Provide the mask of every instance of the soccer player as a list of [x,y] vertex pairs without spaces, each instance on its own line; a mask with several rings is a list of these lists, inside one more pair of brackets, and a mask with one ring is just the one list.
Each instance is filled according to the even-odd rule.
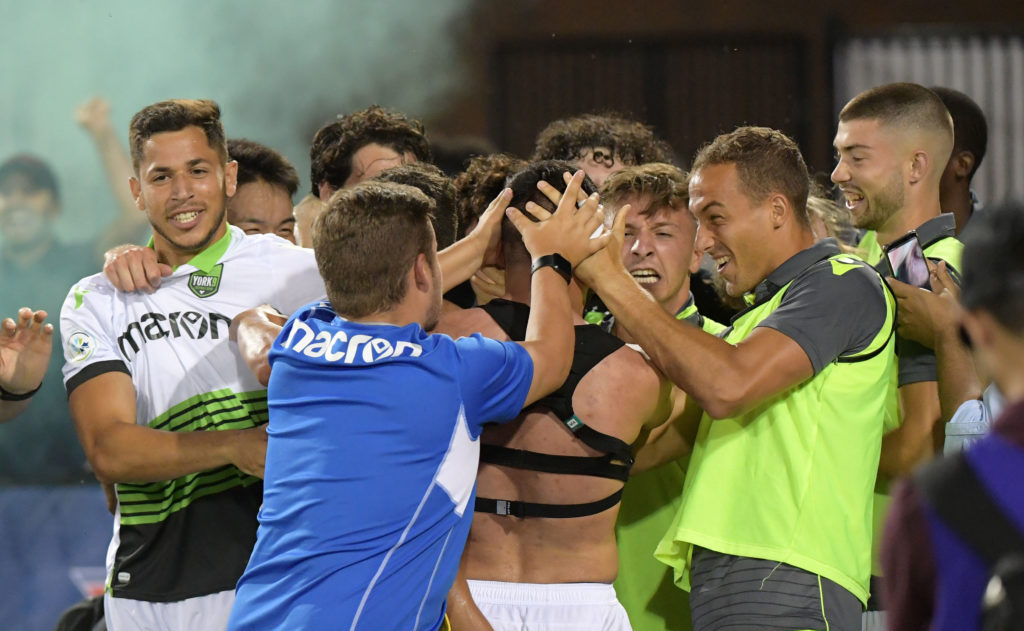
[[523,344],[498,342],[477,336],[459,339],[424,333],[436,324],[441,310],[442,280],[429,216],[434,204],[415,188],[371,181],[335,194],[314,227],[314,248],[329,300],[300,310],[289,319],[270,352],[270,420],[266,486],[257,545],[239,587],[229,629],[339,628],[362,629],[438,629],[444,625],[446,595],[453,582],[470,523],[482,424],[506,420],[562,383],[568,372],[574,339],[566,274],[606,240],[588,238],[601,221],[596,199],[577,212],[575,202],[582,174],[546,229],[512,213],[533,260],[532,289],[536,305]]
[[229,326],[234,315],[256,303],[269,302],[288,312],[324,294],[312,254],[274,237],[250,236],[226,224],[226,201],[236,190],[236,164],[229,160],[218,106],[211,101],[175,100],[149,105],[134,116],[129,130],[134,176],[129,184],[139,210],[145,212],[153,229],[152,252],[159,264],[174,268],[157,293],[123,293],[100,274],[85,278],[69,291],[61,316],[68,401],[80,441],[98,479],[117,488],[114,535],[107,556],[106,620],[109,629],[222,629],[226,623],[236,586],[255,540],[266,440],[266,393],[229,343]]

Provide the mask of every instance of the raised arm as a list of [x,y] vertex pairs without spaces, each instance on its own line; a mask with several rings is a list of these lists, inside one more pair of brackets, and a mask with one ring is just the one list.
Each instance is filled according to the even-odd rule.
[[147,223],[145,214],[139,211],[131,194],[128,183],[133,174],[130,158],[118,138],[110,119],[110,104],[106,99],[97,96],[90,99],[78,107],[75,112],[76,121],[88,132],[96,147],[112,192],[117,202],[119,213],[100,240],[100,246],[104,248],[132,240],[143,230]]
[[442,272],[442,290],[446,292],[470,278],[490,260],[499,247],[501,222],[512,196],[511,189],[505,189],[490,204],[481,216],[473,230],[463,238],[438,253],[438,259]]
[[[531,283],[531,309],[523,344],[534,362],[533,379],[526,400],[527,405],[548,394],[564,382],[571,366],[575,341],[572,308],[567,286],[570,279],[562,276],[555,265],[538,263],[553,262],[552,256],[564,257],[573,268],[607,244],[608,236],[589,238],[604,223],[595,193],[577,210],[577,195],[584,177],[583,171],[578,171],[572,179],[553,214],[532,203],[528,203],[526,210],[542,221],[532,222],[515,208],[508,208],[509,217],[522,236],[526,248],[535,263]],[[571,270],[562,269],[567,274],[571,274]]]
[[104,372],[75,387],[69,395],[69,407],[81,444],[97,478],[104,483],[129,482],[147,482],[167,480],[233,463],[245,473],[262,477],[266,450],[266,426],[242,430],[175,432],[158,430],[136,424],[136,408],[135,391],[130,377],[122,371]]
[[47,313],[24,308],[19,309],[17,322],[7,317],[0,325],[0,423],[11,420],[27,407],[33,394],[40,386],[50,358],[54,328],[52,324],[44,323]]

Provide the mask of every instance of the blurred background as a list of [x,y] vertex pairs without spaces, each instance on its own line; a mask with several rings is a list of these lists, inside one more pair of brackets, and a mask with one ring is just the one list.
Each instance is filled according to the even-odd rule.
[[[900,80],[952,87],[969,94],[983,109],[989,121],[989,152],[973,182],[982,203],[1024,198],[1024,4],[981,0],[959,3],[912,0],[669,1],[525,0],[498,3],[479,0],[343,0],[288,3],[259,0],[168,3],[0,0],[0,161],[27,153],[50,164],[60,190],[53,226],[59,245],[82,254],[69,282],[48,263],[20,270],[0,242],[0,317],[13,315],[27,283],[54,294],[50,304],[30,305],[57,310],[73,280],[99,271],[98,243],[118,216],[118,202],[104,172],[94,129],[104,117],[125,147],[129,117],[143,106],[170,97],[212,98],[220,104],[228,137],[247,137],[279,150],[296,166],[302,181],[295,202],[309,189],[309,143],[316,129],[337,115],[377,103],[422,119],[432,140],[451,143],[481,137],[501,150],[528,157],[538,132],[552,119],[586,112],[613,110],[645,122],[672,145],[683,167],[700,144],[743,123],[777,127],[797,139],[813,171],[831,171],[836,113],[851,96],[873,85]],[[33,403],[37,411],[0,428],[0,627],[50,630],[62,610],[91,590],[102,589],[102,564],[111,524],[101,494],[87,468],[65,412],[57,366],[46,379],[53,389]],[[105,99],[110,109],[78,110],[95,95]]]

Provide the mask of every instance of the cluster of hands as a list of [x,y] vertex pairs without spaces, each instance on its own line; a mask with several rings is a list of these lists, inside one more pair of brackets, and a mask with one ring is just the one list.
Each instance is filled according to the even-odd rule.
[[899,304],[897,330],[900,336],[919,343],[928,348],[934,349],[942,336],[954,335],[958,332],[962,311],[959,300],[960,289],[949,273],[944,260],[936,263],[926,259],[929,270],[930,291],[907,284],[890,277],[886,279]]

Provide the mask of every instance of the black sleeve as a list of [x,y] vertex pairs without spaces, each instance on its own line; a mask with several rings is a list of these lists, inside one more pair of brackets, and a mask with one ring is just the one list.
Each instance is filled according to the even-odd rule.
[[93,363],[87,366],[73,376],[66,382],[65,387],[68,397],[72,391],[85,382],[104,373],[111,372],[122,372],[130,376],[131,374],[124,362],[119,360],[107,360]]
[[887,306],[881,280],[875,272],[866,266],[823,261],[814,265],[796,278],[787,289],[779,307],[758,325],[775,329],[798,343],[810,359],[815,375],[839,357],[853,355],[867,348],[885,323]]
[[937,381],[937,362],[934,351],[912,340],[906,339],[897,335],[898,375],[898,387],[913,383],[931,381]]

